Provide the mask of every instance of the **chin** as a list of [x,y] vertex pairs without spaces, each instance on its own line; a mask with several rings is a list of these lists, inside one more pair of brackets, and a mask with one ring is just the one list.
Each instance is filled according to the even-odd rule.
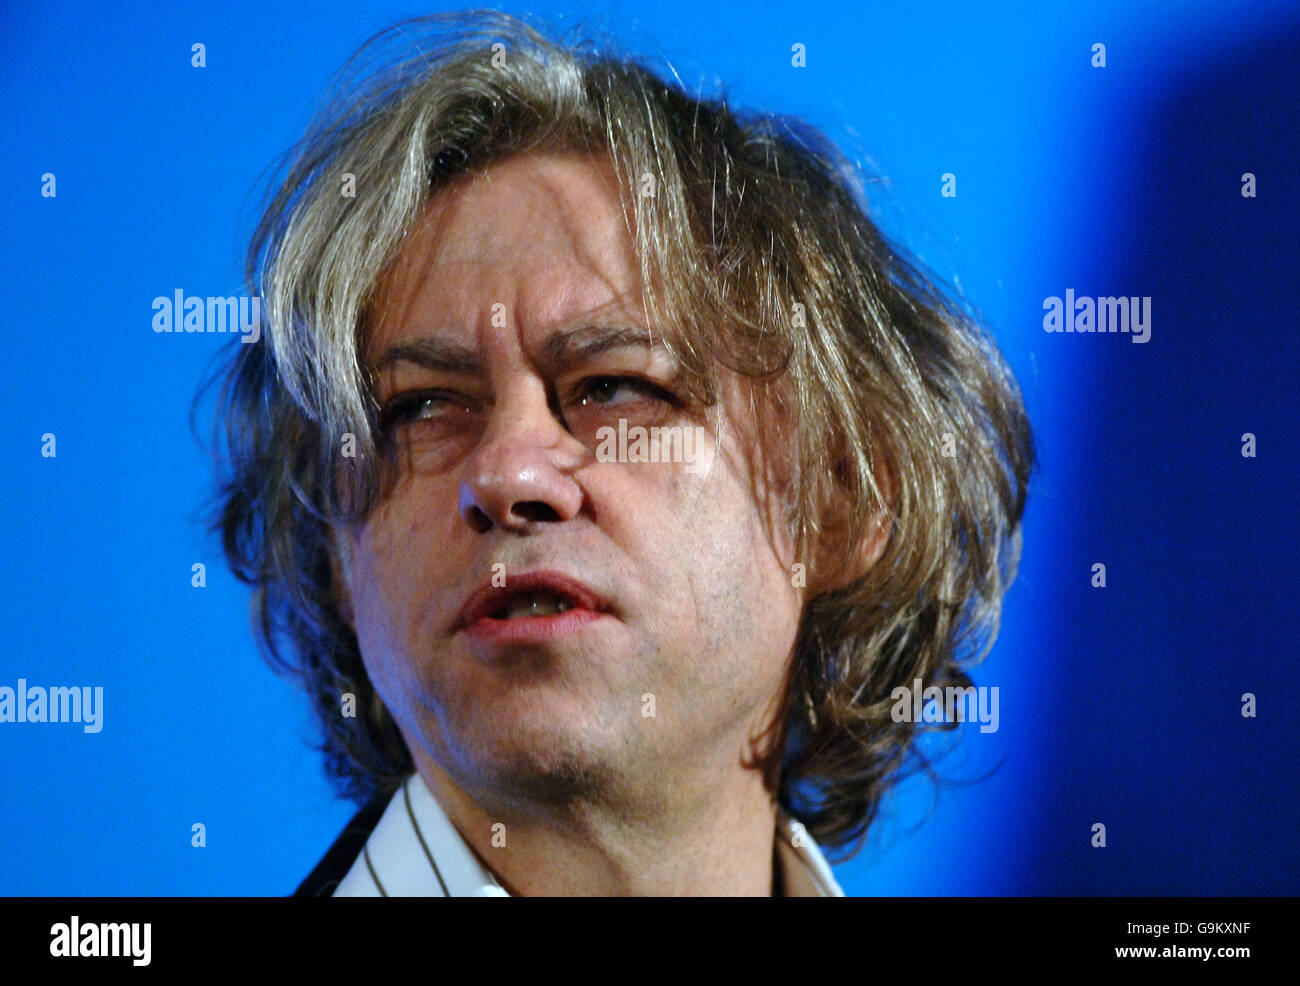
[[607,759],[583,747],[580,743],[550,742],[524,746],[515,741],[493,744],[461,765],[469,775],[460,780],[470,789],[480,791],[490,800],[504,796],[522,799],[530,803],[575,801],[594,798],[609,790],[618,775],[618,768]]
[[599,727],[582,708],[545,708],[532,701],[527,709],[496,709],[473,722],[468,731],[448,738],[456,747],[448,765],[460,783],[482,792],[504,793],[532,801],[559,800],[591,797],[608,790],[627,769],[626,757],[636,748],[626,737],[618,737]]

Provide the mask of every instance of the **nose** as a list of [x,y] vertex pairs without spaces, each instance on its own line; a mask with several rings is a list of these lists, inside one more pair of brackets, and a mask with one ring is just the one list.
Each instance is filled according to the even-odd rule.
[[462,520],[478,534],[499,528],[524,534],[542,524],[559,522],[575,518],[582,508],[583,492],[572,475],[582,463],[586,449],[568,432],[547,399],[544,387],[538,385],[497,404],[480,442],[465,462],[459,493],[459,510]]

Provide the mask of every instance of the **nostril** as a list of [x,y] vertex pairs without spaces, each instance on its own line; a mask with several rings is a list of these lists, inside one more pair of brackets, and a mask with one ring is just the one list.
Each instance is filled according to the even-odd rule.
[[511,512],[520,519],[533,522],[554,522],[560,520],[560,515],[554,508],[542,501],[527,501],[514,504]]
[[490,518],[478,506],[471,506],[466,513],[465,518],[470,527],[477,533],[485,533],[492,528],[493,524]]

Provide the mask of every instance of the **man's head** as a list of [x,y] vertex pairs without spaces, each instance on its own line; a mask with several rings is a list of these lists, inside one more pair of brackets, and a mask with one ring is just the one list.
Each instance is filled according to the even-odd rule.
[[[782,518],[766,521],[750,480],[748,443],[735,431],[744,407],[698,407],[685,396],[679,366],[646,325],[636,262],[612,167],[590,156],[528,153],[458,180],[435,196],[382,284],[366,339],[366,363],[377,368],[375,396],[395,464],[394,486],[364,522],[338,531],[342,591],[367,672],[418,761],[430,761],[483,803],[510,797],[577,796],[645,803],[641,781],[671,773],[675,765],[706,756],[736,762],[779,710],[798,625],[802,591],[791,585],[792,546]],[[692,431],[693,471],[682,462],[599,461],[601,430],[630,429]],[[547,594],[576,606],[562,619],[523,622],[490,616]]]
[[[387,787],[418,763],[440,771],[481,801],[573,796],[636,799],[680,764],[748,759],[817,838],[836,845],[862,835],[917,728],[889,717],[896,685],[965,683],[958,663],[990,640],[1015,554],[1032,448],[1017,390],[993,346],[875,230],[838,152],[806,128],[696,100],[635,65],[559,48],[506,17],[448,32],[448,21],[427,22],[438,40],[412,45],[409,26],[368,46],[368,56],[401,42],[418,55],[349,81],[303,140],[250,250],[250,277],[268,312],[267,345],[241,348],[228,380],[223,530],[234,569],[254,584],[263,637],[302,678],[317,705],[330,771],[354,797]],[[690,463],[602,454],[602,438],[635,427],[692,439]],[[539,606],[574,605],[561,619],[493,621],[532,596]]]

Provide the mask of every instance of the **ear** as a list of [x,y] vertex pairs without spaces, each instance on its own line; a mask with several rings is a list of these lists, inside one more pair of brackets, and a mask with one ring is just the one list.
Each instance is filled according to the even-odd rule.
[[[833,484],[822,514],[822,532],[817,554],[817,567],[814,574],[818,593],[840,589],[865,575],[881,558],[893,532],[892,506],[896,503],[896,484],[893,468],[885,454],[881,453],[874,458],[872,472],[883,502],[872,513],[865,527],[851,545],[851,521],[854,511],[852,485],[847,479],[853,466],[842,457],[832,469]],[[868,496],[870,491],[865,490],[859,495]]]
[[346,534],[341,535],[335,528],[330,534],[330,560],[332,593],[337,607],[347,626],[355,632],[355,624],[348,572],[349,566],[347,558],[348,550],[344,542]]

